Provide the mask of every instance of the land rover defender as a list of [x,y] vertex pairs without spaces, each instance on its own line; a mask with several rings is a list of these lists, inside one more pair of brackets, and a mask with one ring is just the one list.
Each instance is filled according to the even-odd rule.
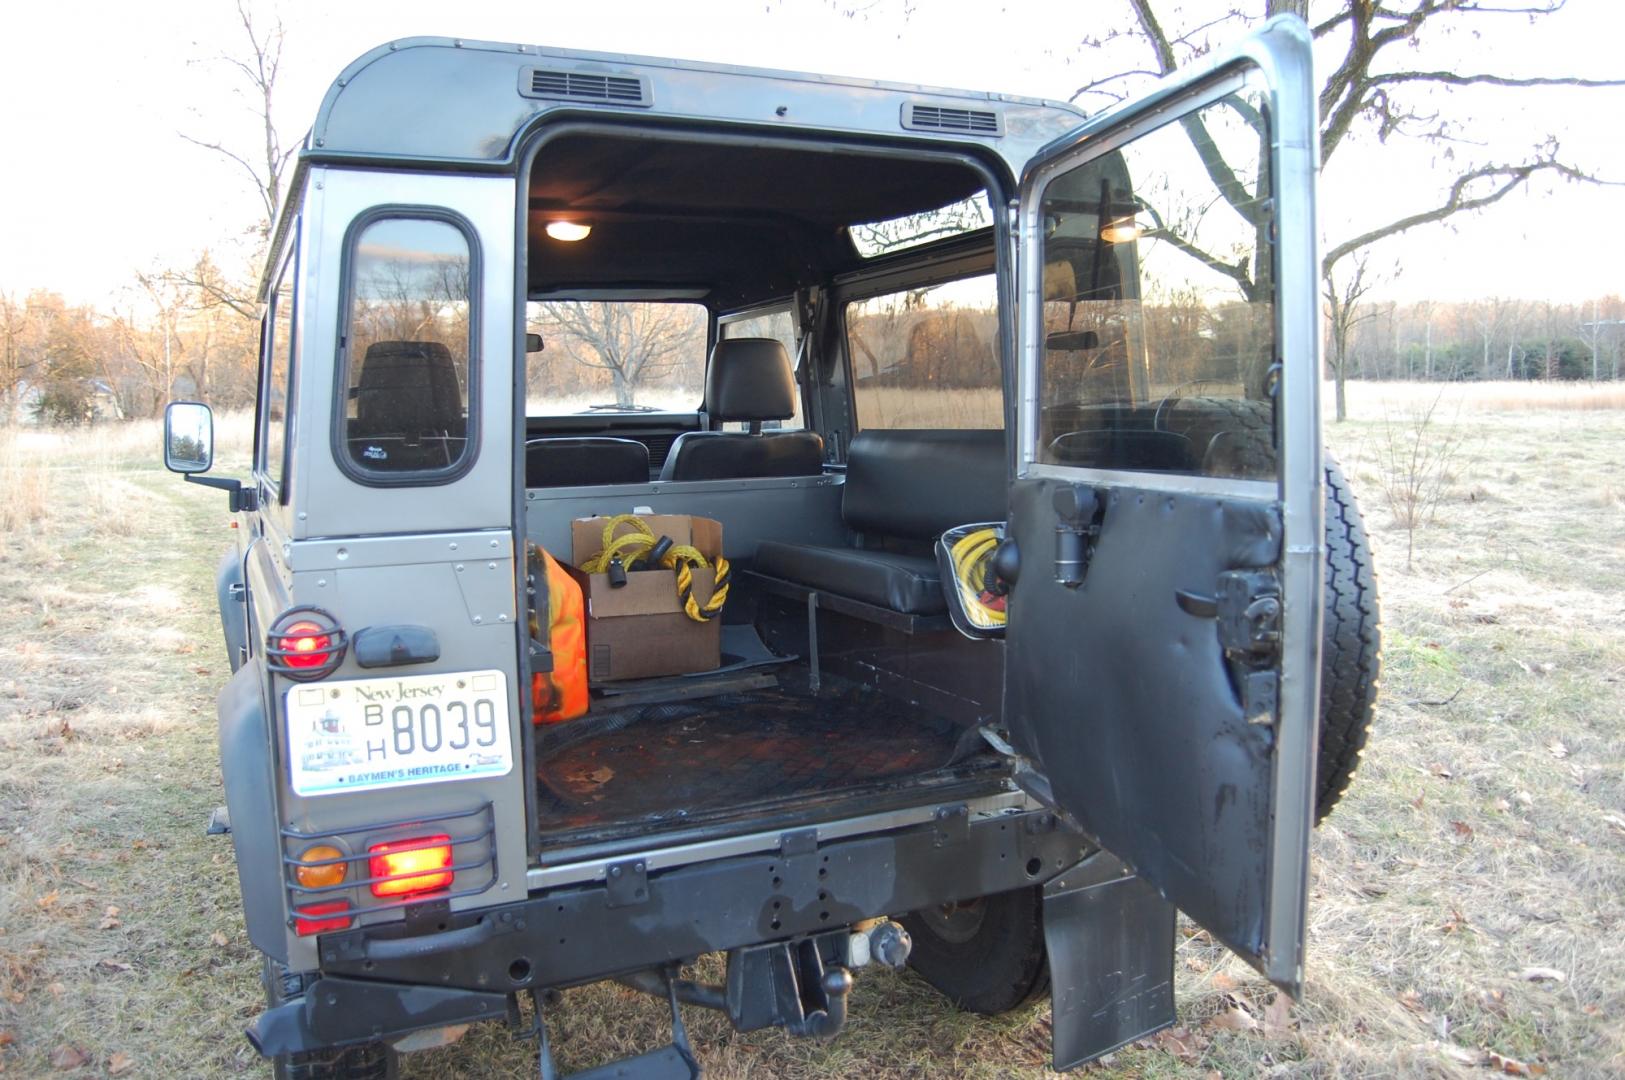
[[[475,1020],[538,1036],[541,1075],[557,1076],[547,1031],[558,990],[613,978],[670,1004],[672,1042],[582,1076],[698,1076],[682,1010],[719,1009],[737,1026],[830,1038],[842,1028],[853,974],[868,964],[907,965],[959,1007],[994,1014],[1051,995],[1056,1067],[1077,1065],[1172,1022],[1176,908],[1294,996],[1302,986],[1309,833],[1351,778],[1372,712],[1378,640],[1371,566],[1353,497],[1320,446],[1315,101],[1305,25],[1287,16],[1141,98],[1094,117],[1054,101],[463,39],[396,40],[357,59],[334,82],[298,157],[264,274],[261,372],[251,478],[214,478],[207,406],[172,404],[165,429],[168,467],[227,492],[238,540],[218,564],[218,601],[233,673],[218,699],[225,804],[211,826],[233,842],[248,935],[265,957],[266,1006],[246,1032],[280,1077],[387,1077],[400,1053],[453,1042]],[[684,965],[723,952],[726,978],[705,984]]]

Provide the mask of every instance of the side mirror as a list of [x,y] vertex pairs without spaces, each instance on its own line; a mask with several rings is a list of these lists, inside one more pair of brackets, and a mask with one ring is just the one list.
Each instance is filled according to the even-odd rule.
[[171,403],[166,407],[164,429],[164,461],[166,468],[174,472],[188,474],[205,472],[212,467],[213,439],[212,413],[208,405],[198,402],[182,401]]
[[527,353],[537,353],[543,351],[544,347],[544,343],[540,334],[532,332],[527,332],[525,336],[525,345]]

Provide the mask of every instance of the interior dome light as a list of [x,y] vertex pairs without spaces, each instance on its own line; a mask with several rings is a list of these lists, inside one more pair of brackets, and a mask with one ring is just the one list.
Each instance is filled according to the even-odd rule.
[[586,224],[572,221],[554,220],[547,223],[545,230],[548,236],[556,240],[567,242],[576,242],[584,239],[591,233],[591,226]]
[[1102,239],[1108,243],[1114,244],[1131,242],[1138,239],[1146,231],[1137,221],[1134,217],[1130,216],[1110,221],[1103,226],[1100,234]]

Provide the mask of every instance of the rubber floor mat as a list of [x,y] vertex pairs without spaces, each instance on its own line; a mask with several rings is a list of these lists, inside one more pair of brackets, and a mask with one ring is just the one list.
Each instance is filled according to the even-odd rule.
[[761,801],[837,791],[942,768],[952,762],[962,732],[950,723],[862,689],[815,699],[774,689],[719,697],[692,703],[669,703],[588,717],[540,734],[537,746],[540,822],[545,831],[640,820],[672,820]]

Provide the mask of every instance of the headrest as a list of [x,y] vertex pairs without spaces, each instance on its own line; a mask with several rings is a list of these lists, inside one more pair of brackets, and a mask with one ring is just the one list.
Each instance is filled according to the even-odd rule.
[[372,433],[418,434],[423,432],[460,430],[465,418],[454,360],[445,344],[428,341],[380,341],[369,346],[363,356],[356,390],[357,422]]
[[795,415],[796,392],[790,360],[782,343],[771,338],[735,338],[718,341],[712,351],[706,378],[705,405],[712,418],[723,421],[757,421],[789,419]]

